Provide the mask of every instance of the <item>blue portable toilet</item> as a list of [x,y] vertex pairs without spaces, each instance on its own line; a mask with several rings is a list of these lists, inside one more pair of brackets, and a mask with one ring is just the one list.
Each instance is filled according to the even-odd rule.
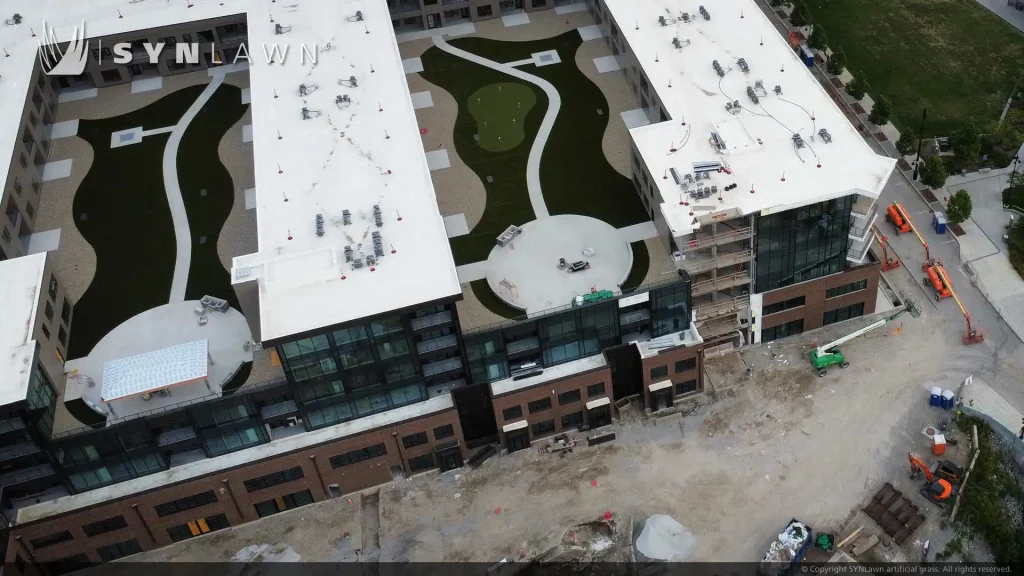
[[947,222],[945,216],[940,212],[937,211],[933,213],[932,225],[934,229],[937,234],[945,234],[947,226]]
[[941,407],[942,388],[938,387],[931,387],[929,405],[935,407]]
[[814,55],[812,51],[806,43],[800,45],[799,50],[799,55],[801,59],[805,64],[809,68],[813,68],[814,64]]
[[955,401],[955,393],[948,389],[943,391],[941,396],[940,405],[942,409],[947,410],[951,409],[954,405]]

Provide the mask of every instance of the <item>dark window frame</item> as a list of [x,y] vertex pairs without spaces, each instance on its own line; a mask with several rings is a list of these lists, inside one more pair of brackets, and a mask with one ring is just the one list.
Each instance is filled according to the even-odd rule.
[[29,540],[29,542],[34,550],[38,550],[73,540],[75,538],[69,530],[64,530],[44,536]]
[[449,424],[433,428],[433,433],[435,440],[440,440],[452,437],[455,435],[454,428],[452,424]]
[[588,398],[604,395],[606,394],[606,389],[605,382],[600,382],[587,386],[587,394]]
[[402,437],[402,441],[403,447],[407,449],[426,444],[430,441],[426,431],[421,431],[416,433],[408,435]]
[[528,414],[534,414],[546,411],[552,408],[551,397],[545,397],[528,403]]
[[243,484],[247,492],[253,492],[294,481],[304,478],[304,472],[300,465],[291,468],[258,477],[245,480]]
[[669,373],[668,368],[668,364],[665,365],[658,366],[650,368],[650,376],[652,380],[659,378],[667,378]]
[[503,409],[502,414],[504,421],[509,421],[521,418],[523,417],[522,405],[516,405]]
[[691,393],[695,392],[699,389],[696,379],[692,379],[687,381],[678,383],[675,386],[675,392],[677,396]]
[[675,362],[674,370],[676,374],[695,369],[697,364],[697,358],[692,358],[681,360]]
[[129,527],[123,515],[118,515],[106,519],[86,524],[81,527],[86,536],[90,538]]
[[158,517],[164,517],[218,502],[218,498],[213,490],[209,490],[153,506]]
[[582,397],[581,391],[578,389],[574,389],[558,394],[557,398],[559,407],[581,401]]
[[385,444],[381,443],[345,453],[330,457],[329,461],[333,469],[335,469],[355,464],[387,455],[387,449]]

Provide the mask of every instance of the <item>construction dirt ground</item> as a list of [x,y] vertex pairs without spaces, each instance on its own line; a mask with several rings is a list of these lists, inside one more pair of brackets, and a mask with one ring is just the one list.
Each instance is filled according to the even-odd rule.
[[[932,460],[924,430],[950,414],[928,407],[928,389],[933,386],[955,389],[967,373],[979,369],[989,381],[1007,382],[1020,368],[1012,358],[995,359],[1001,349],[991,342],[966,348],[959,342],[961,325],[946,319],[923,296],[915,276],[902,269],[884,274],[897,291],[918,303],[921,317],[906,316],[842,346],[850,365],[819,378],[806,360],[811,346],[863,326],[869,321],[861,318],[783,341],[707,359],[708,385],[698,407],[666,418],[636,417],[617,421],[615,441],[592,447],[579,447],[564,456],[546,453],[538,441],[531,449],[490,458],[477,469],[463,468],[443,474],[426,473],[359,494],[347,495],[131,557],[128,561],[428,561],[521,562],[563,554],[605,559],[621,558],[650,514],[667,514],[683,525],[695,539],[688,560],[755,561],[792,517],[807,523],[817,532],[834,532],[837,541],[856,525],[883,538],[881,530],[859,512],[885,482],[890,482],[920,508],[927,521],[901,546],[876,546],[876,558],[919,560],[922,541],[940,535],[941,512],[918,493],[922,481],[909,479],[908,451]],[[949,448],[945,457],[964,466],[970,447],[964,434],[958,447]]]

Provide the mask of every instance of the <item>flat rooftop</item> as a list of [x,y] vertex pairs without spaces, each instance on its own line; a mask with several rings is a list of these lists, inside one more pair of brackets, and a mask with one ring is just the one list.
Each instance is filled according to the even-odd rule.
[[44,502],[18,510],[16,522],[22,524],[77,510],[199,477],[355,435],[451,409],[455,406],[450,394],[414,404],[320,429],[278,439],[267,443],[224,455],[183,464],[164,471]]
[[[0,157],[12,157],[45,23],[58,43],[67,42],[84,22],[87,39],[240,14],[247,15],[259,253],[236,258],[232,272],[234,282],[259,281],[262,339],[268,340],[460,294],[458,279],[436,199],[387,6],[382,0],[308,0],[292,4],[263,0],[192,0],[188,2],[101,0],[68,3],[62,0],[11,0],[5,3],[5,19],[19,13],[22,24],[0,25],[0,43],[6,51],[0,83]],[[383,254],[371,273],[369,265],[357,270],[345,263],[344,248],[351,245],[356,257],[374,254],[371,231],[381,232]],[[376,227],[373,215],[375,205],[381,209],[382,227]],[[317,235],[316,214],[322,214],[324,235]],[[351,225],[343,225],[343,210],[351,211]],[[347,94],[348,100],[339,104],[335,100]]]
[[[763,212],[778,212],[855,193],[877,199],[896,162],[873,151],[753,0],[737,0],[725,3],[702,0],[604,0],[608,8],[671,120],[629,130],[631,135],[665,201],[660,209],[675,236],[690,233],[712,220]],[[731,173],[713,172],[711,178],[690,185],[689,190],[717,185],[718,192],[702,199],[691,198],[670,172],[673,168],[681,178],[694,172],[694,163],[721,162]],[[761,82],[756,105],[746,91]],[[738,114],[726,109],[726,103],[739,103]],[[725,144],[720,148],[712,143],[713,132]],[[818,133],[824,128],[832,138],[828,143]],[[794,143],[794,133],[804,141],[801,148]],[[725,76],[720,76],[712,64],[717,61]],[[700,13],[701,4],[708,10],[709,20]],[[749,72],[743,72],[738,60],[743,59]]]
[[0,406],[20,401],[25,399],[33,368],[32,361],[36,346],[32,333],[35,322],[39,298],[39,292],[42,288],[46,257],[45,252],[13,259],[0,261]]

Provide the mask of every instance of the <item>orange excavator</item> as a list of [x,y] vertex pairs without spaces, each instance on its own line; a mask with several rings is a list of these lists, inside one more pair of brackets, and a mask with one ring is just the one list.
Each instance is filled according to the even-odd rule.
[[888,252],[889,246],[887,236],[882,235],[876,224],[872,224],[872,233],[875,238],[881,247],[883,252],[883,261],[881,265],[881,271],[889,271],[900,267],[901,263],[898,259],[889,257]]
[[918,457],[912,453],[908,454],[911,470],[911,478],[916,479],[922,472],[925,476],[927,481],[920,493],[938,506],[944,506],[947,501],[956,494],[952,481],[958,481],[962,476],[962,469],[947,461],[942,462],[935,473]]
[[926,272],[929,267],[940,263],[936,260],[930,257],[930,252],[929,245],[920,234],[902,205],[898,202],[895,202],[887,208],[886,215],[886,219],[894,224],[897,236],[903,232],[912,231],[921,243],[925,252],[925,258],[922,267],[922,271]]

